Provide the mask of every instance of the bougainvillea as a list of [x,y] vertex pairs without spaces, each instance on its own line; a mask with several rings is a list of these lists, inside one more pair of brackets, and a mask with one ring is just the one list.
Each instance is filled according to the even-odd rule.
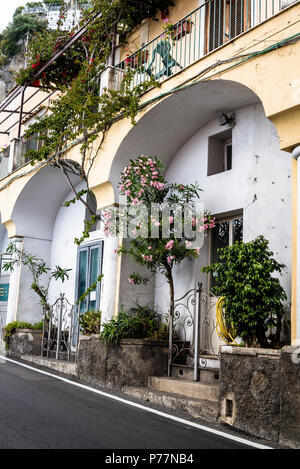
[[[31,124],[25,134],[25,138],[32,137],[39,141],[38,150],[31,149],[25,156],[33,165],[38,161],[47,161],[61,170],[76,198],[85,205],[93,223],[98,216],[88,204],[85,197],[78,192],[72,183],[70,173],[78,175],[85,184],[85,193],[89,192],[89,175],[102,147],[106,134],[113,122],[121,116],[130,118],[133,125],[139,109],[140,96],[150,88],[159,84],[152,78],[138,85],[132,87],[132,79],[137,70],[128,66],[118,90],[103,88],[100,96],[100,76],[109,61],[113,61],[117,38],[124,42],[128,34],[146,17],[155,18],[159,9],[167,10],[168,5],[173,5],[173,0],[157,0],[141,3],[130,0],[90,0],[91,8],[83,11],[80,26],[88,24],[84,35],[67,49],[58,59],[53,62],[41,73],[41,68],[61,46],[62,48],[77,30],[67,32],[62,30],[66,6],[61,9],[61,17],[56,31],[49,31],[36,35],[30,44],[27,68],[19,72],[18,83],[42,87],[47,90],[57,89],[61,92],[49,103],[48,112]],[[63,156],[68,144],[78,140],[81,160],[79,164],[65,161]],[[85,222],[84,235],[75,242],[79,242],[89,236],[89,227],[93,224],[88,218]]]

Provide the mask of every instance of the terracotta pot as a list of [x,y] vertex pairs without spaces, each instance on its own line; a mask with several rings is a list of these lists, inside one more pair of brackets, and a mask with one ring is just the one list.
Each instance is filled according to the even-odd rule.
[[148,61],[149,53],[150,52],[146,50],[138,53],[131,57],[128,57],[128,59],[125,59],[127,66],[128,66],[135,69],[140,67]]
[[190,20],[186,20],[184,21],[183,21],[178,25],[174,27],[174,38],[175,40],[179,40],[185,36],[185,35],[190,33],[193,26],[193,22]]

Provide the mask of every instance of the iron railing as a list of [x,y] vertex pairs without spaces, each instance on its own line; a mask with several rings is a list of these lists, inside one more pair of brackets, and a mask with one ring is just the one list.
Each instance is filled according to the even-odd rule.
[[134,71],[132,82],[132,87],[136,86],[153,77],[158,81],[162,81],[197,61],[202,57],[278,13],[288,5],[286,0],[207,0],[205,3],[174,25],[170,34],[163,33],[114,67],[113,78],[113,89],[119,90],[123,78],[128,68]]
[[10,150],[10,146],[7,146],[0,154],[0,179],[4,177],[6,177],[9,172],[9,162]]
[[13,168],[14,170],[29,162],[30,158],[26,155],[29,150],[33,150],[38,151],[42,146],[42,141],[34,135],[27,138],[23,137],[15,140]]
[[79,338],[80,327],[79,326],[79,314],[78,307],[70,304],[63,294],[62,294],[51,307],[50,310],[45,310],[43,314],[43,328],[41,354],[42,357],[53,358],[57,360],[61,359],[69,361],[76,361]]
[[[170,324],[169,347],[168,375],[172,377],[172,368],[184,365],[193,370],[194,378],[195,382],[199,380],[199,370],[207,367],[207,356],[217,356],[221,342],[218,336],[216,328],[216,319],[214,303],[215,295],[202,289],[202,284],[198,283],[197,288],[191,289],[184,295],[175,302],[174,314]],[[174,339],[174,333],[175,331],[176,341]]]

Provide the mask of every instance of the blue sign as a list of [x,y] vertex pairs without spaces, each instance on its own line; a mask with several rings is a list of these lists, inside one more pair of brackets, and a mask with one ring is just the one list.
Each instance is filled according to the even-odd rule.
[[7,302],[8,300],[9,288],[9,284],[0,284],[0,302]]

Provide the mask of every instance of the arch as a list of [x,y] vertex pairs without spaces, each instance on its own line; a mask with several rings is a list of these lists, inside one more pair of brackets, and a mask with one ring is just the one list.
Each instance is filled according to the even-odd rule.
[[[20,192],[13,206],[11,217],[15,225],[16,233],[19,236],[33,236],[40,239],[51,240],[54,222],[58,210],[66,196],[70,192],[70,188],[61,170],[55,167],[47,165],[34,174]],[[70,178],[73,184],[77,185],[80,181],[80,177],[70,173]]]
[[109,180],[114,188],[119,180],[120,173],[129,160],[140,154],[156,155],[168,165],[177,150],[199,129],[222,113],[229,113],[235,110],[251,104],[262,103],[253,91],[237,82],[225,80],[212,80],[195,84],[187,87],[160,102],[149,110],[127,134],[119,146],[111,162],[109,174]]

